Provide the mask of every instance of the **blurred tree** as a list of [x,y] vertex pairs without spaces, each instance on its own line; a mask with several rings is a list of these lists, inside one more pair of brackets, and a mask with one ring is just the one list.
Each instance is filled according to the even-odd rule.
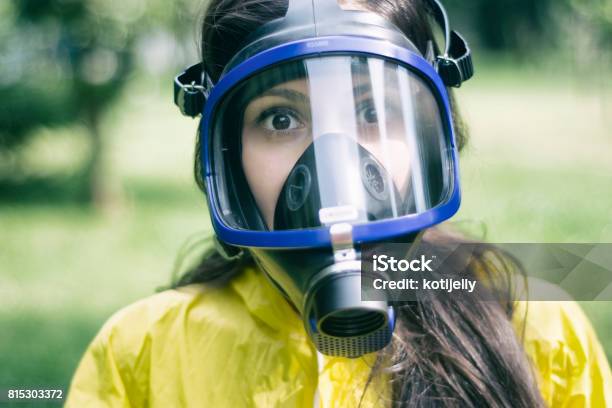
[[460,26],[462,32],[470,32],[473,43],[485,50],[510,53],[520,57],[528,56],[533,52],[551,51],[556,46],[575,46],[568,37],[575,28],[571,25],[578,17],[582,24],[589,27],[590,34],[602,49],[609,49],[612,42],[612,1],[607,0],[443,0],[451,15],[454,27]]
[[0,87],[0,97],[4,102],[0,111],[2,148],[14,148],[25,142],[33,130],[41,126],[51,126],[79,120],[86,124],[91,138],[91,153],[85,173],[89,183],[89,197],[94,203],[104,206],[111,201],[109,184],[104,176],[104,145],[100,127],[100,119],[103,112],[118,95],[132,66],[131,47],[135,38],[123,21],[111,18],[96,8],[94,2],[69,0],[19,0],[3,4],[3,14],[10,13],[11,29],[3,32],[9,41],[3,41],[4,47],[3,54],[10,56],[10,64],[3,65],[5,69],[13,71]]
[[537,0],[447,0],[443,2],[448,5],[452,16],[459,16],[459,20],[472,31],[476,38],[476,43],[482,48],[492,51],[502,51],[523,54],[542,46],[542,41],[551,40],[545,36],[550,31],[554,31],[553,25],[555,24],[554,15],[551,11],[553,7],[558,7],[568,0]]
[[88,196],[97,205],[104,206],[112,202],[112,180],[105,176],[105,145],[101,127],[101,119],[104,112],[116,99],[126,84],[135,65],[135,44],[153,30],[163,28],[177,36],[185,36],[186,19],[194,15],[189,13],[197,4],[197,0],[183,0],[171,2],[156,0],[4,0],[0,4],[0,73],[0,151],[15,149],[24,144],[37,128],[44,126],[54,126],[80,121],[86,124],[91,140],[91,153],[85,172],[89,187]]
[[593,33],[598,46],[600,46],[605,52],[610,52],[612,45],[612,1],[608,0],[567,0],[571,8],[576,15],[588,22]]

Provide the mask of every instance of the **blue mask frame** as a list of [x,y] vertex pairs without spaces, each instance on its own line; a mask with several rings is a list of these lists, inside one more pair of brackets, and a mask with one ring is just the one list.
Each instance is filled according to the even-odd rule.
[[234,246],[266,248],[314,248],[331,246],[331,240],[328,228],[281,231],[254,231],[232,228],[223,222],[217,202],[210,147],[210,135],[215,112],[223,97],[238,84],[247,78],[269,67],[293,59],[331,53],[372,55],[385,58],[403,65],[419,75],[428,83],[436,98],[443,116],[442,119],[451,148],[452,177],[450,190],[446,200],[439,205],[424,212],[391,219],[353,225],[353,238],[355,243],[377,242],[418,231],[440,223],[454,215],[458,211],[460,204],[460,194],[457,145],[453,125],[448,93],[441,77],[427,60],[409,49],[381,40],[351,36],[331,36],[312,39],[303,39],[274,47],[257,54],[234,67],[215,85],[208,97],[204,109],[200,126],[201,140],[200,158],[202,165],[202,178],[206,183],[208,203],[213,226],[219,240]]

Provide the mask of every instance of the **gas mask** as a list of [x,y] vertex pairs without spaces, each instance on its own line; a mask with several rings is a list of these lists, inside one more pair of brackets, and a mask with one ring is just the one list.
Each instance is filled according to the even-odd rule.
[[228,64],[214,86],[200,64],[190,68],[175,79],[175,101],[184,113],[193,116],[202,115],[200,157],[212,224],[225,253],[249,250],[264,273],[301,315],[307,332],[320,352],[330,355],[354,357],[379,350],[390,341],[395,323],[394,309],[388,301],[361,301],[361,245],[410,239],[421,231],[452,216],[459,208],[457,153],[446,86],[458,86],[473,74],[468,46],[458,34],[449,30],[443,6],[432,0],[434,16],[446,33],[445,55],[434,57],[432,46],[425,57],[393,24],[372,13],[342,10],[334,0],[290,0],[286,15],[263,25],[247,39],[243,47]]

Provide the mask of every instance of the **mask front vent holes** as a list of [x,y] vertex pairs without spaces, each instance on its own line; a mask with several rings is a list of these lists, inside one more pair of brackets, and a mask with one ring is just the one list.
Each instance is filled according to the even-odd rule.
[[378,200],[383,201],[388,199],[388,190],[384,176],[385,173],[375,161],[369,158],[364,158],[361,168],[361,176],[363,184],[371,195]]

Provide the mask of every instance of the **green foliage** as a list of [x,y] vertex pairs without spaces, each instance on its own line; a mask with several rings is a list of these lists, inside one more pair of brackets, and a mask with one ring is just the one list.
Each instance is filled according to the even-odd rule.
[[0,19],[3,23],[0,30],[0,93],[0,149],[11,148],[24,143],[34,130],[41,126],[56,126],[80,120],[89,121],[94,120],[115,101],[129,78],[134,67],[135,44],[154,29],[164,29],[184,37],[190,10],[196,2],[186,0],[171,2],[155,0],[8,0],[0,3]]
[[130,47],[134,38],[122,30],[122,25],[117,21],[103,17],[88,7],[88,2],[60,0],[20,0],[7,3],[0,9],[2,20],[8,22],[0,34],[1,52],[10,63],[3,65],[0,74],[4,79],[0,85],[0,98],[5,102],[0,112],[0,147],[12,147],[23,143],[32,130],[40,126],[54,126],[97,115],[116,98],[124,83],[131,66]]
[[447,0],[443,2],[448,6],[452,27],[457,27],[453,22],[456,16],[459,20],[459,25],[467,28],[475,35],[474,42],[486,50],[524,53],[536,47],[551,43],[545,35],[550,26],[555,24],[552,9],[561,5],[560,1],[546,0],[494,0]]
[[572,11],[584,21],[585,21],[591,30],[599,44],[603,49],[609,51],[612,46],[612,2],[608,0],[567,0]]
[[526,59],[534,55],[549,57],[561,48],[576,48],[575,38],[586,34],[593,42],[598,51],[608,52],[612,43],[612,3],[608,0],[449,0],[442,0],[448,9],[453,27],[464,33],[469,34],[468,38],[472,46],[476,46],[480,51],[490,51],[514,54],[515,57]]

